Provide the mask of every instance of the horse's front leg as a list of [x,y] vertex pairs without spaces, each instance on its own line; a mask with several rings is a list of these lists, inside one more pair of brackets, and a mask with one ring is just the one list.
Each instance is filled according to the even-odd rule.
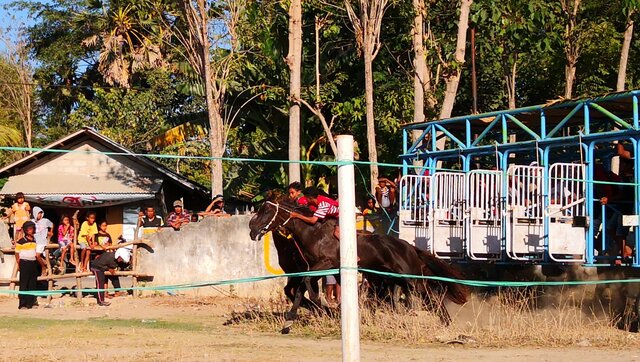
[[291,307],[290,311],[285,314],[285,322],[283,327],[281,331],[282,334],[287,334],[289,333],[294,320],[297,318],[297,311],[300,305],[305,293],[306,289],[305,285],[308,285],[308,281],[309,277],[304,277],[304,282],[299,285],[296,291],[295,296],[292,307]]

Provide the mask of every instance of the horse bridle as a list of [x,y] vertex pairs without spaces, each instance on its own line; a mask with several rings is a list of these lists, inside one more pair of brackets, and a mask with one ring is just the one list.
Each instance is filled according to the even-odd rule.
[[291,215],[292,211],[280,206],[280,204],[269,201],[266,201],[267,204],[277,207],[275,212],[274,215],[267,225],[264,226],[261,231],[264,235],[265,234],[270,231],[270,229],[273,224],[277,218],[279,213],[280,208],[281,209],[289,214],[289,217],[279,226],[285,226],[291,219]]

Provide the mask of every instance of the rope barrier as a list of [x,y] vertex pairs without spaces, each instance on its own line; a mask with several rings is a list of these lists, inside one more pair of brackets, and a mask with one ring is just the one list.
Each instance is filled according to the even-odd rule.
[[79,290],[74,289],[21,291],[16,290],[0,289],[0,294],[17,295],[32,295],[42,297],[52,295],[81,292],[89,294],[105,291],[166,291],[187,290],[213,286],[252,283],[281,278],[315,276],[319,277],[338,274],[341,269],[350,270],[396,278],[431,280],[449,283],[454,283],[478,288],[509,287],[564,286],[603,285],[621,283],[627,284],[640,283],[640,278],[612,280],[554,281],[488,281],[459,279],[436,276],[429,276],[395,273],[362,268],[350,268],[344,267],[339,269],[334,269],[261,276],[225,280],[167,285],[136,287],[129,287],[106,289],[87,288]]
[[[322,166],[339,166],[352,164],[366,166],[376,165],[380,167],[398,168],[402,168],[403,164],[388,163],[364,161],[349,161],[351,162],[337,161],[286,160],[228,157],[195,156],[168,154],[161,154],[125,152],[98,151],[84,150],[73,150],[46,148],[0,146],[0,151],[33,152],[66,153],[101,154],[111,156],[126,156],[168,159],[178,159],[185,160],[190,159],[207,161],[218,160],[229,162],[270,163],[282,163],[287,164],[291,163],[300,164]],[[594,180],[589,181],[585,179],[565,178],[555,178],[553,179],[567,181],[580,181],[588,184],[605,185],[630,186],[640,186],[640,182],[625,182]],[[433,171],[440,171],[466,173],[466,171],[459,169],[440,167],[434,167]],[[407,167],[411,169],[423,169],[423,166],[408,164]],[[493,170],[474,170],[480,172],[485,171],[492,174]]]

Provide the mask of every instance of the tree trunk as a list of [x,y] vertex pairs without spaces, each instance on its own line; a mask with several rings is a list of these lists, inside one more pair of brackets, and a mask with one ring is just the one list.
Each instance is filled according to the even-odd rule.
[[508,105],[509,109],[516,109],[516,87],[517,65],[517,58],[516,56],[510,70],[510,74],[507,75],[505,80],[507,84],[508,98]]
[[629,53],[633,35],[634,22],[632,18],[633,12],[630,11],[627,19],[626,28],[624,34],[623,41],[620,58],[619,68],[616,89],[616,91],[620,92],[625,90],[626,75]]
[[440,114],[440,119],[450,118],[451,116],[456,97],[460,79],[461,71],[460,69],[465,60],[466,42],[470,10],[473,0],[461,0],[460,5],[460,10],[455,57],[455,62],[458,63],[458,67],[447,78],[446,83],[445,94]]
[[576,67],[577,61],[569,61],[565,67],[565,72],[566,84],[564,98],[567,99],[571,99],[572,95],[573,87],[575,80]]
[[373,56],[372,55],[371,43],[368,38],[367,30],[365,30],[364,48],[365,82],[366,117],[368,149],[369,159],[371,163],[370,168],[370,189],[372,193],[375,192],[375,187],[378,183],[378,172],[377,157],[376,138],[374,114],[374,102],[373,93],[374,89],[372,69]]
[[423,22],[424,0],[413,0],[413,5],[415,14],[414,18],[413,31],[414,66],[414,115],[413,122],[424,122],[425,118],[424,112],[425,88],[425,81],[424,76],[427,68],[426,64],[424,40],[423,27]]
[[301,0],[292,0],[289,10],[289,52],[286,61],[289,67],[290,73],[290,99],[292,102],[289,112],[289,144],[288,148],[289,162],[289,182],[300,181],[301,177],[300,164],[295,162],[300,160],[300,127],[301,123],[300,116],[300,105],[299,101],[301,90],[301,70],[302,48],[302,11]]
[[219,101],[213,97],[214,92],[211,66],[209,56],[209,50],[210,46],[208,36],[208,21],[207,8],[204,0],[199,0],[200,29],[202,49],[201,59],[203,80],[205,88],[205,95],[209,125],[209,136],[211,156],[214,158],[211,162],[211,177],[212,195],[223,194],[223,173],[222,162],[221,158],[224,152],[224,126]]
[[563,10],[566,14],[567,18],[567,22],[565,28],[565,55],[567,61],[565,67],[565,90],[564,99],[570,99],[573,97],[573,89],[575,81],[576,66],[580,53],[580,46],[577,32],[578,20],[578,14],[582,0],[562,0],[561,3]]

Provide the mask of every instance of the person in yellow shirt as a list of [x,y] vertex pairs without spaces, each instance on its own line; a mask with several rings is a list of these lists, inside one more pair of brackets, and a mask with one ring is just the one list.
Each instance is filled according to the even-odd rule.
[[30,204],[25,201],[25,195],[21,192],[16,193],[16,201],[11,208],[11,212],[14,218],[14,237],[13,242],[14,246],[16,241],[21,239],[24,235],[22,228],[23,224],[31,219],[30,215],[31,209]]
[[91,248],[95,245],[95,236],[98,232],[96,221],[96,216],[95,212],[91,211],[87,215],[86,220],[82,224],[78,236],[78,245],[81,251],[79,271],[81,272],[88,271],[88,264],[89,266]]

